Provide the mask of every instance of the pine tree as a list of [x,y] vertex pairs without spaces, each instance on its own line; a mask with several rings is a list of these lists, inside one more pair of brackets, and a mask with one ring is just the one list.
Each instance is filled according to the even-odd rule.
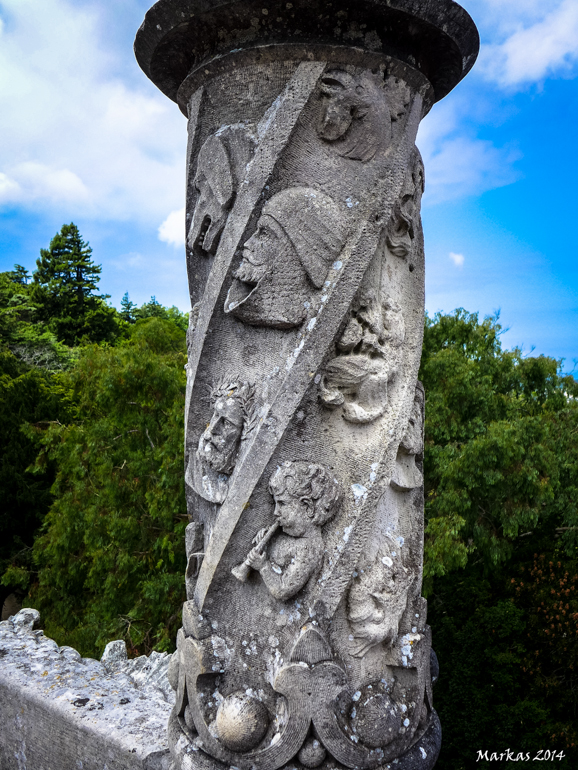
[[130,300],[128,292],[125,292],[121,301],[121,308],[120,315],[125,321],[130,323],[134,323],[135,319],[135,312],[137,305]]
[[30,275],[27,269],[23,266],[19,264],[14,264],[14,270],[7,273],[8,276],[11,281],[23,285],[27,285],[30,279]]
[[92,261],[92,249],[82,238],[75,224],[63,226],[51,241],[49,249],[41,249],[41,255],[37,262],[37,269],[33,275],[33,287],[32,296],[39,309],[39,320],[46,322],[59,339],[69,345],[75,345],[83,339],[95,342],[113,340],[119,333],[118,315],[106,302],[110,295],[96,294],[102,268]]

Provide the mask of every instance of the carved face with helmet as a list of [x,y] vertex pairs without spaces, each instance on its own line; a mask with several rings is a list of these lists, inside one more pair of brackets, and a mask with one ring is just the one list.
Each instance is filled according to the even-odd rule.
[[234,275],[235,279],[226,298],[225,311],[247,324],[284,329],[300,325],[304,320],[313,291],[322,289],[331,265],[339,256],[345,240],[345,215],[334,200],[320,191],[309,188],[290,188],[277,194],[264,205],[256,230],[244,245],[242,261]]
[[194,252],[207,256],[215,253],[222,232],[226,224],[241,178],[254,150],[254,138],[248,128],[242,125],[223,126],[215,135],[209,136],[201,147],[197,160],[197,168],[194,180],[194,186],[196,193],[196,202],[187,238],[189,247]]

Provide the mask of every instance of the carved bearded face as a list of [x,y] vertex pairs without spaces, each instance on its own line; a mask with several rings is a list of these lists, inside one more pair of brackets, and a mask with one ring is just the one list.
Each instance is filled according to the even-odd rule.
[[279,252],[281,241],[279,228],[269,216],[263,215],[260,219],[256,230],[246,242],[243,249],[243,259],[235,274],[236,278],[251,285],[256,285],[272,267],[273,256]]
[[305,304],[311,292],[306,272],[299,259],[292,244],[279,224],[270,216],[263,214],[259,220],[256,230],[244,245],[242,261],[234,274],[235,281],[228,295],[225,310],[247,323],[278,328],[291,328],[301,323],[305,315]]
[[346,216],[340,206],[326,194],[313,188],[295,187],[282,190],[265,203],[254,233],[244,244],[242,261],[234,274],[234,279],[225,302],[225,311],[247,324],[283,329],[292,328],[302,323],[314,292],[322,288],[332,263],[341,251],[346,233]]
[[215,402],[213,414],[210,422],[201,438],[198,451],[201,458],[216,472],[230,474],[234,466],[244,424],[244,415],[238,399],[231,397],[219,397]]

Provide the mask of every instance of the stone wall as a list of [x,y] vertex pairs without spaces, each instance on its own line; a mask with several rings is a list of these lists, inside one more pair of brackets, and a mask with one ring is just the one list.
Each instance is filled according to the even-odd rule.
[[168,718],[174,702],[174,695],[166,677],[170,655],[155,653],[128,661],[124,641],[111,642],[100,661],[83,657],[71,647],[60,647],[36,628],[40,614],[34,609],[24,609],[0,625],[0,770],[169,770],[170,764],[166,733]]

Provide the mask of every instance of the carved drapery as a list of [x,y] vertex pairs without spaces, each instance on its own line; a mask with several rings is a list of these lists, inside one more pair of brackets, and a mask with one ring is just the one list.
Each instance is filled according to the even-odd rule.
[[[432,767],[439,751],[439,723],[432,704],[430,671],[431,642],[421,590],[423,547],[423,389],[417,381],[423,332],[424,256],[420,211],[425,172],[415,141],[420,119],[449,84],[427,72],[427,54],[419,67],[408,56],[323,44],[242,44],[187,66],[182,62],[204,20],[200,4],[161,0],[149,13],[135,46],[144,69],[188,114],[187,255],[192,307],[188,337],[185,479],[191,522],[187,529],[187,599],[170,676],[178,697],[168,733],[176,767],[216,766],[276,770],[282,766],[376,768],[398,758],[402,767]],[[472,35],[467,15],[449,0],[441,6]],[[292,18],[291,5],[259,10],[260,17]],[[195,7],[200,20],[177,23]],[[420,13],[399,0],[407,15]],[[463,55],[456,83],[467,67]]]

